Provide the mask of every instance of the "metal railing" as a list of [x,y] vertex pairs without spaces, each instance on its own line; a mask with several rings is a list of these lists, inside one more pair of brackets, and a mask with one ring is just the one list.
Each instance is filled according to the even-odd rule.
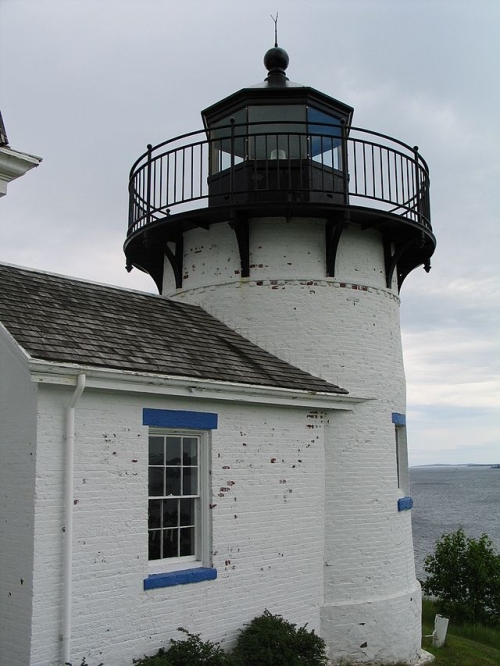
[[317,126],[280,123],[268,128],[261,122],[256,125],[231,125],[188,133],[149,148],[135,163],[131,169],[129,185],[129,236],[149,225],[176,214],[213,206],[228,206],[266,201],[314,201],[327,205],[358,206],[397,216],[430,230],[429,179],[428,167],[418,150],[383,134],[359,128],[322,124]]

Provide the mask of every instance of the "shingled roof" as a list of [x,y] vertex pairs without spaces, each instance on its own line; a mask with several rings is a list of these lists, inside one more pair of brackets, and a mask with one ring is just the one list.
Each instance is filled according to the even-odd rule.
[[346,394],[346,390],[314,376],[287,363],[250,342],[199,307],[169,300],[163,297],[12,266],[0,264],[0,320],[19,345],[34,359],[134,371],[319,392]]

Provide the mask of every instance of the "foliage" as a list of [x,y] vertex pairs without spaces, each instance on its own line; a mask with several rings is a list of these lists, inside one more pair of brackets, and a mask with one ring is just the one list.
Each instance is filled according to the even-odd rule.
[[133,664],[137,666],[168,666],[168,663],[165,650],[162,647],[157,654],[150,656],[145,656],[144,658],[137,660],[133,660]]
[[182,627],[177,630],[186,634],[186,638],[179,640],[172,639],[170,648],[166,651],[162,649],[154,656],[144,658],[133,663],[139,666],[230,666],[234,663],[229,655],[224,652],[218,643],[214,643],[210,641],[202,641],[199,634],[192,634]]
[[490,625],[500,624],[500,556],[485,533],[478,540],[466,536],[462,528],[455,532],[444,535],[436,544],[435,554],[427,557],[424,562],[424,569],[428,576],[422,586],[425,594],[437,597],[436,606],[439,612],[457,622]]
[[230,658],[222,649],[219,644],[209,641],[202,641],[199,634],[192,634],[185,629],[179,628],[178,630],[186,634],[185,640],[178,640],[172,639],[171,645],[167,653],[167,662],[168,666],[185,666],[188,664],[191,666],[228,666],[232,663]]
[[240,633],[235,651],[235,655],[243,666],[323,666],[327,664],[324,640],[312,632],[307,631],[306,626],[296,629],[296,625],[290,623],[278,615],[274,615],[266,610],[262,615],[254,619]]

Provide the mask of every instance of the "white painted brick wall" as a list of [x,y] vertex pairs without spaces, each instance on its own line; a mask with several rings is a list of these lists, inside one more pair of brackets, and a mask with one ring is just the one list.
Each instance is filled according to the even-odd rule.
[[[322,632],[335,654],[362,661],[375,658],[416,661],[420,644],[419,587],[415,578],[410,515],[397,512],[397,499],[403,494],[397,486],[395,436],[391,412],[405,413],[405,385],[399,322],[399,299],[394,281],[391,289],[386,289],[382,239],[376,230],[363,231],[353,226],[344,232],[338,247],[335,278],[325,278],[324,222],[317,220],[268,218],[250,221],[250,278],[240,279],[234,235],[226,224],[214,225],[209,231],[195,230],[185,234],[186,277],[182,289],[176,291],[166,268],[163,294],[201,306],[256,343],[297,366],[346,388],[354,395],[371,399],[350,413],[330,415],[325,434],[326,468],[325,600],[322,615]],[[350,628],[340,635],[337,626]]]
[[33,579],[33,519],[36,447],[36,386],[31,383],[30,376],[25,363],[0,331],[0,555],[0,666],[27,666],[29,659],[31,628],[31,602]]
[[[243,624],[267,609],[285,614],[290,620],[319,630],[323,590],[324,528],[324,445],[322,420],[302,409],[264,407],[131,395],[119,396],[86,389],[76,409],[73,600],[73,663],[78,664],[84,655],[91,666],[103,661],[106,666],[125,666],[134,659],[168,644],[179,626],[230,645]],[[147,428],[141,425],[143,407],[219,412],[219,428],[212,433],[212,505],[214,564],[220,573],[217,580],[144,592],[143,580],[151,571],[147,559]],[[35,582],[32,654],[31,663],[37,666],[59,665],[61,614],[61,575],[60,558],[62,526],[61,487],[63,409],[72,391],[40,387],[39,416],[39,466],[37,478]]]

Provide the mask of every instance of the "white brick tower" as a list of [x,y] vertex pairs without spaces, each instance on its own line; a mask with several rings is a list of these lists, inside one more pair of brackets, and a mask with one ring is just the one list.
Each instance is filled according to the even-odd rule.
[[352,396],[366,398],[350,412],[317,413],[325,424],[325,485],[324,566],[324,600],[320,612],[322,633],[334,657],[356,661],[417,662],[420,650],[420,588],[415,576],[412,542],[405,425],[405,383],[399,323],[399,291],[406,276],[420,264],[427,270],[436,244],[430,224],[428,169],[417,149],[382,134],[352,127],[352,108],[312,88],[290,82],[287,77],[288,54],[276,46],[263,59],[269,74],[262,84],[241,90],[203,111],[204,130],[152,146],[132,167],[130,186],[130,218],[125,250],[129,267],[135,266],[149,273],[165,297],[199,305],[265,349],[311,373],[348,389]]

